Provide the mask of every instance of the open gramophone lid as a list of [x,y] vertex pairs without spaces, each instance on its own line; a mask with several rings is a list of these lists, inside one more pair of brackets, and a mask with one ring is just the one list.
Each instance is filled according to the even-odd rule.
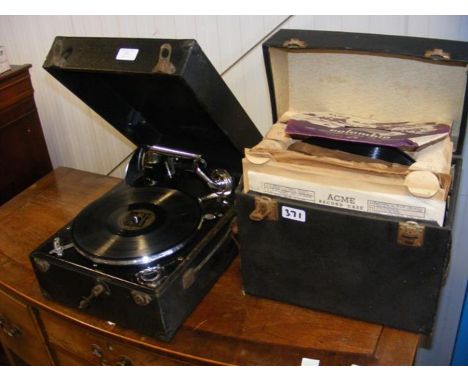
[[157,145],[202,154],[210,165],[226,169],[231,173],[241,173],[241,159],[245,147],[252,147],[262,139],[260,133],[195,40],[187,39],[112,38],[100,37],[74,37],[57,36],[44,63],[44,68],[62,84],[128,139],[136,145]]
[[72,236],[75,248],[84,256],[99,264],[120,265],[131,265],[146,264],[164,257],[172,255],[185,246],[195,234],[201,219],[201,212],[198,201],[192,197],[180,191],[171,189],[150,187],[124,188],[103,197],[86,207],[74,220],[72,226]]

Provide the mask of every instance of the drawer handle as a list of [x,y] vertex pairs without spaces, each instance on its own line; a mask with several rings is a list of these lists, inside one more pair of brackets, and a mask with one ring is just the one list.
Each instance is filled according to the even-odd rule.
[[91,353],[99,359],[99,363],[101,366],[105,366],[107,365],[107,361],[104,357],[104,353],[102,349],[99,345],[93,344],[91,346]]
[[115,362],[115,366],[132,366],[132,362],[131,359],[126,356],[120,356],[116,363]]
[[2,316],[0,316],[0,327],[6,335],[13,338],[18,337],[22,335],[22,333],[20,329],[14,325],[8,322],[6,318]]
[[91,346],[91,350],[92,354],[98,357],[99,358],[103,358],[103,352],[102,348],[95,344],[92,344]]
[[104,352],[100,346],[96,344],[92,344],[91,347],[91,351],[94,356],[98,357],[99,361],[99,364],[103,366],[132,366],[132,362],[130,358],[124,355],[120,356],[114,363],[110,362],[105,358],[104,353]]

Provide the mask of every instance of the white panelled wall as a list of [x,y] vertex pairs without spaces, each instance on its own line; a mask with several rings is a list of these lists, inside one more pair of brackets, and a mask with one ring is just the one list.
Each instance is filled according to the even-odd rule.
[[[24,63],[31,63],[33,84],[36,93],[35,97],[53,166],[66,166],[106,174],[133,150],[134,146],[43,70],[42,65],[55,36],[61,35],[70,36],[144,37],[151,38],[196,38],[218,71],[222,73],[246,52],[258,43],[284,20],[287,16],[86,16],[0,16],[0,45],[6,46],[10,62],[15,64]],[[265,128],[269,122],[269,114],[265,112],[268,106],[268,97],[264,98],[264,104],[260,108],[256,99],[245,84],[249,82],[242,70],[231,70],[225,74],[225,79],[245,107],[251,102],[250,115],[256,124]],[[112,174],[118,176],[123,175],[124,164]]]
[[[261,132],[265,132],[271,124],[271,114],[268,91],[260,42],[277,28],[311,29],[404,35],[449,39],[468,41],[468,16],[462,16],[0,16],[0,45],[6,46],[10,64],[32,63],[33,67],[31,71],[36,100],[50,155],[54,166],[67,166],[99,173],[107,174],[133,150],[133,145],[57,82],[41,68],[43,62],[55,36],[90,36],[168,38],[192,38],[196,39]],[[468,248],[468,243],[461,233],[468,231],[468,172],[465,165],[454,236],[454,248],[449,276],[443,292],[436,328],[430,350],[423,349],[418,352],[417,363],[422,364],[449,364],[468,273],[468,253],[463,253],[463,248]],[[122,177],[124,163],[111,174]]]

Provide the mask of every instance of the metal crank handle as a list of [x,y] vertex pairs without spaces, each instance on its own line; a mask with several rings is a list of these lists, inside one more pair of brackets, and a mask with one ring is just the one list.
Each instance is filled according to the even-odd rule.
[[78,308],[81,310],[86,309],[89,305],[92,300],[98,297],[103,294],[109,294],[109,293],[106,287],[102,284],[96,284],[92,289],[90,294],[89,296],[82,299],[79,304]]

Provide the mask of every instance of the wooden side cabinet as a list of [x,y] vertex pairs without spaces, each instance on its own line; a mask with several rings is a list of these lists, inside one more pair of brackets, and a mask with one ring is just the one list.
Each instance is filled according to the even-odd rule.
[[52,170],[51,164],[33,95],[34,92],[29,73],[30,65],[13,66],[11,70],[0,74],[0,205],[26,188]]

